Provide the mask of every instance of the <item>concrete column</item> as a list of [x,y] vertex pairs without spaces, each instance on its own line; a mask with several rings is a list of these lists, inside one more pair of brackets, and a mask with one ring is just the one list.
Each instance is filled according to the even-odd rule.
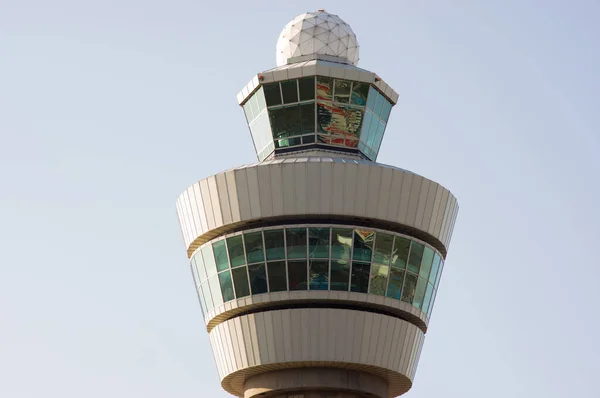
[[328,368],[297,368],[268,372],[249,378],[245,383],[244,398],[367,398],[388,398],[388,384],[385,379],[368,373],[352,370]]

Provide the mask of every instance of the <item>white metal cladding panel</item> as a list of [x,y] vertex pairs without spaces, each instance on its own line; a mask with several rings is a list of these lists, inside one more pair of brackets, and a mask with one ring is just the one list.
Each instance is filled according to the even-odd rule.
[[233,223],[286,215],[335,214],[348,217],[368,217],[395,222],[422,230],[437,238],[446,246],[451,234],[457,212],[457,201],[446,189],[431,181],[409,172],[372,163],[354,161],[336,162],[316,161],[312,158],[295,159],[291,158],[283,162],[266,162],[222,173],[194,184],[179,197],[177,204],[177,210],[189,255],[197,246],[190,246],[200,236],[214,229]]
[[[269,366],[270,369],[277,368],[277,363],[288,367],[292,362],[301,365],[311,364],[317,366],[317,362],[338,363],[342,368],[350,364],[359,370],[361,366],[382,368],[392,374],[400,374],[413,379],[423,339],[423,333],[413,325],[405,321],[379,314],[358,311],[325,309],[292,309],[271,311],[241,316],[224,322],[211,331],[210,338],[221,380],[235,372],[242,371],[250,366]],[[254,323],[258,339],[250,338],[246,336]]]

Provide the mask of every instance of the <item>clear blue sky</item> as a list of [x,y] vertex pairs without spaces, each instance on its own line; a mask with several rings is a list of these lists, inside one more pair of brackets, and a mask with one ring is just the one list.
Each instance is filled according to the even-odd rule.
[[600,218],[600,2],[595,0],[481,1],[346,1],[332,2],[153,0],[83,1],[0,0],[0,397],[120,398],[227,397],[220,387],[175,214],[175,199],[188,185],[219,171],[255,161],[250,137],[235,95],[255,73],[275,66],[275,42],[282,27],[297,14],[320,8],[339,15],[353,26],[361,46],[361,67],[377,72],[401,94],[391,117],[378,161],[408,169],[444,184],[458,197],[461,208],[442,282],[413,389],[406,397],[540,398],[597,397],[600,348],[598,241]]

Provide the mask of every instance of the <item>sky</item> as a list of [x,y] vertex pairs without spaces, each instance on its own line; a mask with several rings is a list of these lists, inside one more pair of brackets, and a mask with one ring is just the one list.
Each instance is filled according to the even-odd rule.
[[275,66],[275,44],[282,27],[297,14],[322,8],[341,17],[353,27],[361,47],[359,66],[377,73],[401,95],[390,119],[378,161],[404,168],[443,184],[458,198],[460,209],[444,273],[412,390],[404,396],[411,398],[457,397],[518,398],[597,397],[600,320],[600,263],[594,254],[600,239],[600,24],[600,2],[595,0],[416,1],[288,1],[108,0],[0,0],[0,396],[14,398],[45,397],[86,398],[228,397],[220,387],[175,212],[175,200],[188,185],[220,171],[256,161],[248,129],[235,95],[255,74]]

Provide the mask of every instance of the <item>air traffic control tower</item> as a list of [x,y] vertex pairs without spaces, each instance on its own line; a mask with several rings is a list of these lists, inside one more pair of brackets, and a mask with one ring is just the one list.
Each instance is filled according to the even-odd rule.
[[349,25],[335,15],[320,10],[299,15],[284,27],[277,43],[277,67],[255,75],[236,97],[245,113],[259,163],[234,168],[194,183],[177,200],[177,212],[222,387],[234,396],[248,398],[384,398],[400,396],[411,388],[440,279],[458,209],[457,200],[444,186],[409,171],[376,162],[390,113],[399,95],[375,73],[356,67],[360,55],[356,37]]

